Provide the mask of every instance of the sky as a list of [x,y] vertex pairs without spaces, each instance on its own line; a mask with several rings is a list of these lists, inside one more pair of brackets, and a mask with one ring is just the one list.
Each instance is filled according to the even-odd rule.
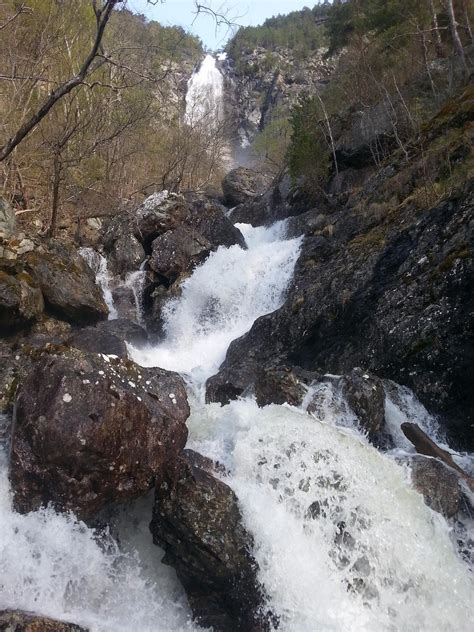
[[[153,4],[148,3],[147,0],[128,0],[128,7],[132,10],[145,14],[149,19],[153,19],[164,25],[179,25],[200,37],[206,47],[212,50],[217,50],[223,46],[232,33],[227,25],[217,27],[214,19],[208,15],[196,15],[196,9],[194,0],[166,0],[162,3],[158,0]],[[199,0],[200,3],[208,6],[218,13],[226,14],[229,20],[240,26],[254,25],[261,24],[266,18],[300,9],[306,6],[314,6],[318,0]]]

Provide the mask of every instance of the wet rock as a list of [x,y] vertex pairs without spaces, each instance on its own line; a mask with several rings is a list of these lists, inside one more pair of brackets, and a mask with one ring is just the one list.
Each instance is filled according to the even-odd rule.
[[264,193],[269,184],[269,180],[262,174],[244,167],[238,167],[227,174],[222,183],[225,202],[227,206],[232,207],[242,204],[259,196]]
[[191,271],[194,266],[204,261],[209,254],[212,248],[211,243],[198,232],[185,226],[181,226],[176,229],[163,234],[153,241],[152,248],[152,254],[149,262],[150,268],[164,278],[168,284],[172,284],[181,276],[185,273]]
[[51,502],[57,509],[74,511],[81,519],[89,519],[109,503],[122,502],[143,495],[165,468],[172,470],[173,464],[186,442],[187,432],[185,423],[189,413],[184,384],[179,375],[160,369],[144,369],[127,360],[70,349],[55,351],[42,355],[22,385],[17,395],[11,452],[10,476],[16,509],[22,512],[32,511]]
[[448,518],[453,517],[460,510],[462,502],[462,493],[460,487],[460,480],[456,472],[449,468],[437,459],[420,456],[414,456],[411,462],[412,470],[411,476],[414,488],[424,497],[425,502],[430,508]]
[[121,236],[114,241],[112,249],[109,256],[110,270],[113,275],[124,277],[127,272],[131,272],[139,269],[140,265],[145,260],[145,252],[143,247],[133,234],[127,234]]
[[242,525],[242,519],[235,494],[227,485],[210,474],[211,465],[207,459],[203,465],[202,457],[188,450],[180,462],[179,469],[157,484],[153,517],[150,526],[154,542],[166,550],[163,562],[174,567],[181,582],[186,591],[193,614],[199,624],[221,632],[257,632],[271,629],[264,611],[263,593],[257,579],[257,565],[251,554],[252,538]]
[[222,369],[215,375],[209,378],[206,383],[206,403],[218,403],[225,405],[238,398],[246,393],[251,391],[259,371],[258,363],[251,359],[246,359],[241,362],[238,367],[234,365],[231,370]]
[[81,324],[91,324],[107,318],[108,309],[96,284],[93,272],[77,251],[72,244],[63,243],[57,240],[50,240],[40,248],[26,254],[22,260],[26,270],[40,287],[49,313],[60,317],[71,322]]
[[259,406],[264,406],[270,404],[282,404],[287,403],[293,406],[299,406],[302,404],[310,384],[320,377],[317,373],[305,371],[298,367],[282,366],[275,367],[265,367],[258,372],[254,386],[256,401]]
[[245,240],[241,232],[235,227],[233,223],[225,214],[225,207],[218,203],[210,200],[202,196],[193,196],[189,198],[190,206],[190,212],[186,224],[193,228],[209,241],[212,245],[213,249],[217,249],[221,245],[227,247],[238,245],[246,249]]
[[14,212],[9,203],[2,197],[0,197],[0,235],[7,237],[11,236],[15,233],[16,227],[16,217]]
[[134,291],[131,287],[123,286],[118,286],[112,290],[112,294],[113,304],[120,318],[132,321],[137,320],[137,311]]
[[351,372],[343,377],[341,381],[341,387],[342,393],[350,407],[359,420],[360,427],[365,431],[370,438],[374,438],[383,428],[385,420],[385,413],[384,409],[385,395],[382,381],[376,376],[360,368],[354,368]]
[[17,610],[2,610],[0,613],[0,632],[87,632],[86,629],[77,625],[48,618],[38,615],[24,612]]
[[41,291],[30,275],[24,272],[20,272],[15,274],[10,274],[0,269],[0,329],[13,329],[27,325],[40,316],[44,308],[44,303]]
[[124,358],[128,358],[127,342],[137,347],[142,346],[147,342],[148,336],[145,330],[138,324],[125,319],[116,319],[108,321],[104,321],[92,327],[83,328],[75,332],[69,340],[69,344],[79,349],[90,352],[114,355]]
[[[279,364],[297,365],[312,371],[343,375],[356,366],[366,367],[371,373],[410,387],[429,410],[441,416],[452,445],[471,451],[474,446],[474,391],[469,377],[474,351],[472,340],[472,298],[474,294],[474,274],[472,257],[474,190],[470,185],[452,197],[421,214],[408,205],[395,208],[390,204],[361,212],[360,207],[335,210],[331,217],[332,233],[306,236],[284,305],[279,309],[256,320],[249,332],[231,344],[218,374],[211,379],[213,391],[219,384],[236,385],[234,399],[253,384],[258,367]],[[252,369],[243,371],[251,363]]]

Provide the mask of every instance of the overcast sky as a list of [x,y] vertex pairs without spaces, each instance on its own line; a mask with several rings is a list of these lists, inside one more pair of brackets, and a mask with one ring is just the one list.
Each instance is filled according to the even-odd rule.
[[[204,15],[195,16],[195,0],[167,0],[163,3],[157,2],[153,5],[144,0],[128,0],[129,8],[144,14],[151,19],[155,19],[164,25],[179,25],[198,35],[209,49],[216,50],[223,46],[229,36],[229,30],[226,25],[216,29],[215,21],[211,17]],[[225,13],[240,26],[261,24],[266,18],[279,14],[285,14],[291,11],[300,9],[306,6],[314,6],[318,0],[198,0],[218,12]]]

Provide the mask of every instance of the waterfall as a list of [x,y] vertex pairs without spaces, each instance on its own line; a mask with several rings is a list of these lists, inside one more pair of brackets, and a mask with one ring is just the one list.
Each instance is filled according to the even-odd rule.
[[109,310],[109,320],[117,319],[118,315],[114,304],[111,287],[111,276],[108,267],[106,258],[92,248],[85,247],[79,249],[79,253],[84,259],[95,273],[96,283],[101,288],[104,300]]
[[[180,370],[188,380],[191,408],[188,447],[221,462],[229,473],[225,480],[238,496],[244,523],[254,538],[254,551],[271,608],[279,618],[278,632],[466,632],[473,628],[473,576],[456,550],[457,533],[445,519],[428,508],[409,482],[409,467],[399,458],[413,449],[400,441],[395,450],[383,454],[370,445],[345,408],[334,404],[336,396],[329,388],[318,394],[325,404],[312,416],[303,409],[272,405],[259,410],[251,396],[224,406],[203,403],[202,386],[207,377],[216,372],[231,341],[248,331],[255,319],[281,306],[300,250],[300,239],[286,239],[284,222],[269,228],[240,225],[249,247],[218,248],[183,284],[181,296],[168,304],[165,311],[166,339],[155,347],[130,351],[137,363]],[[11,606],[77,622],[93,632],[199,632],[191,621],[186,599],[173,571],[160,563],[162,551],[151,543],[148,528],[151,499],[143,499],[126,508],[115,526],[117,539],[97,534],[71,516],[57,514],[50,508],[23,516],[12,511],[5,450],[0,450],[0,609]],[[431,434],[438,432],[437,425],[410,392],[403,388],[393,400],[387,400],[387,418],[392,431],[406,418],[419,423]],[[465,525],[468,541],[473,526]]]
[[198,123],[205,122],[214,127],[222,120],[224,114],[223,99],[223,77],[217,66],[215,58],[208,54],[204,59],[197,71],[193,74],[188,83],[188,87],[186,97],[186,104],[185,121],[192,126]]
[[200,384],[217,371],[225,356],[229,344],[249,330],[253,323],[258,317],[275,310],[281,305],[286,287],[291,279],[300,248],[301,239],[284,240],[285,224],[281,221],[269,229],[242,224],[236,224],[246,239],[248,250],[236,245],[229,248],[220,248],[207,259],[182,286],[182,295],[165,306],[164,316],[165,342],[153,348],[133,351],[134,359],[140,364],[147,366],[158,366],[191,375],[194,382]]

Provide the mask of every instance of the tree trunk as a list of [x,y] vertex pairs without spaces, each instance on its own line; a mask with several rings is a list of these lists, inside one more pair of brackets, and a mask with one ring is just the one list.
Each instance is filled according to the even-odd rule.
[[469,17],[468,6],[466,2],[466,0],[462,0],[462,5],[464,18],[465,22],[465,26],[468,32],[471,43],[474,44],[474,34],[471,25]]
[[53,168],[53,176],[52,199],[52,205],[50,225],[48,231],[48,237],[56,237],[59,208],[60,194],[61,172],[61,159],[59,154],[54,155]]
[[443,56],[443,48],[440,30],[439,29],[438,21],[436,11],[434,4],[434,0],[429,0],[429,5],[431,14],[432,24],[434,31],[436,49],[438,56]]
[[454,11],[453,0],[447,0],[447,8],[448,14],[451,33],[453,41],[453,45],[456,52],[460,59],[462,67],[463,77],[464,82],[469,74],[469,71],[465,55],[463,46],[459,34],[458,29],[458,25]]

